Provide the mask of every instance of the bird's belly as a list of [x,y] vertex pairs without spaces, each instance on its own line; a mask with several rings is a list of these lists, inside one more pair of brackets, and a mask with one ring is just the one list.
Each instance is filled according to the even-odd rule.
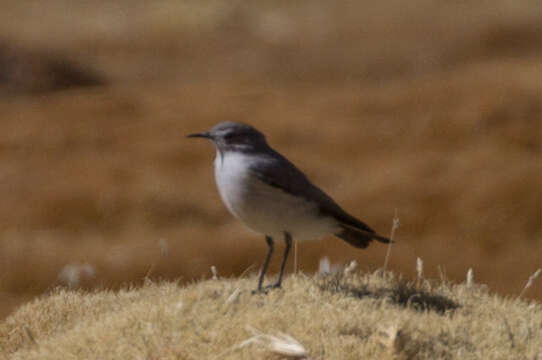
[[336,232],[335,222],[332,219],[320,216],[315,205],[308,202],[303,199],[297,198],[278,189],[271,188],[272,192],[259,189],[250,196],[251,200],[245,202],[238,207],[239,217],[247,226],[258,232],[272,236],[281,236],[286,232],[290,233],[292,237],[298,240],[317,240],[322,237]]
[[334,233],[338,230],[336,223],[332,218],[322,217],[318,212],[315,204],[289,194],[278,188],[268,185],[247,172],[240,169],[229,171],[223,169],[216,174],[217,185],[222,199],[229,211],[251,229],[260,233],[271,236],[281,236],[286,232],[290,233],[293,238],[300,240],[318,239],[326,235]]

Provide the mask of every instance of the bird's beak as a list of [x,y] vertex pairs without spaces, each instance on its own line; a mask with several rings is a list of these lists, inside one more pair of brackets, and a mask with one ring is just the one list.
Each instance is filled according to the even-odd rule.
[[190,134],[185,137],[189,138],[205,138],[210,139],[212,138],[209,132],[201,132],[203,133],[198,133]]

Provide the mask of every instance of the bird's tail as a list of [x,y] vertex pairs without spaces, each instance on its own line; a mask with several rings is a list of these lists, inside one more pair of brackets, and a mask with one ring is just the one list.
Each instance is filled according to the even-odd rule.
[[366,248],[373,239],[383,243],[389,243],[392,241],[385,237],[381,236],[377,234],[370,228],[364,224],[360,222],[363,226],[363,228],[347,224],[341,224],[341,231],[334,235],[344,240],[350,244],[355,247],[362,248]]

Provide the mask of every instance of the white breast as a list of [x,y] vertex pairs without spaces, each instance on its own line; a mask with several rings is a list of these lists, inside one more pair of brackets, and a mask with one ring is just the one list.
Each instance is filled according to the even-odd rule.
[[250,228],[259,233],[276,237],[283,236],[284,232],[288,232],[298,240],[318,239],[326,235],[334,233],[338,230],[336,222],[331,218],[325,218],[318,215],[316,205],[302,198],[296,197],[263,182],[247,171],[255,157],[238,152],[227,152],[223,155],[217,152],[217,156],[215,160],[215,178],[220,195],[228,210]]

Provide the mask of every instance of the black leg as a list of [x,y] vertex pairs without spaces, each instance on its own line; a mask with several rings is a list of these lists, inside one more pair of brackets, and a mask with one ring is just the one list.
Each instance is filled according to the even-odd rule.
[[281,286],[283,274],[287,260],[292,243],[292,239],[291,235],[287,232],[284,233],[285,247],[286,245],[285,250],[278,279],[277,283],[272,287],[280,288]]
[[271,258],[274,250],[274,244],[273,240],[270,236],[266,236],[265,239],[268,246],[268,251],[265,262],[264,264],[259,278],[257,291],[259,292],[263,291],[262,285],[263,285],[264,276],[267,270]]

